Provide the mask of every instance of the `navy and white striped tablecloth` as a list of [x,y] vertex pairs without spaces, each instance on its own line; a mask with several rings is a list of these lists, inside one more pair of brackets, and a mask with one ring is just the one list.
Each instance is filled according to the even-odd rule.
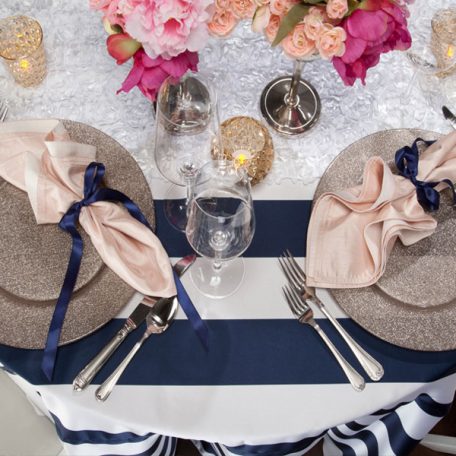
[[[324,452],[329,455],[405,455],[448,412],[456,387],[456,351],[434,353],[413,351],[394,346],[371,335],[347,317],[323,289],[319,295],[351,335],[385,367],[385,375],[381,382],[367,382],[365,391],[357,394],[347,382],[345,376],[314,331],[297,323],[282,298],[280,287],[284,282],[275,258],[287,247],[301,260],[305,255],[306,230],[311,208],[311,191],[286,185],[279,187],[257,188],[254,193],[257,228],[252,245],[245,254],[246,274],[242,287],[236,294],[223,300],[213,301],[200,295],[186,276],[183,281],[210,330],[210,350],[204,350],[181,311],[173,325],[163,335],[151,337],[127,369],[109,399],[104,403],[95,402],[94,391],[125,355],[142,333],[142,328],[133,333],[96,377],[93,384],[80,394],[72,392],[71,382],[78,372],[112,336],[139,301],[141,296],[135,296],[118,317],[93,334],[59,349],[54,380],[49,384],[40,370],[42,352],[0,346],[0,363],[16,375],[12,376],[49,414],[68,453],[72,455],[174,455],[177,437],[195,440],[203,455],[301,455],[324,437]],[[192,251],[183,235],[169,227],[163,217],[162,200],[156,200],[157,232],[171,258],[178,258]],[[327,320],[316,310],[319,323],[345,357],[362,373],[361,367]]]

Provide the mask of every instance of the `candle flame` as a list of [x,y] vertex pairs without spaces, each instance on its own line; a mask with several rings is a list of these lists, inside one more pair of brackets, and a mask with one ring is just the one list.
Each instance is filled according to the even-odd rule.
[[21,69],[27,70],[29,67],[29,61],[24,59],[22,60],[20,60],[19,65]]
[[238,164],[242,166],[245,162],[246,161],[246,157],[245,154],[239,154],[236,158],[236,159],[238,163]]
[[455,50],[454,46],[450,45],[449,46],[447,51],[447,55],[449,58],[453,58],[455,54]]

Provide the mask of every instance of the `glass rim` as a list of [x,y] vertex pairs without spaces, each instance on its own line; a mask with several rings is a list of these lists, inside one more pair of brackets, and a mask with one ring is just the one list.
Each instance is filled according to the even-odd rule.
[[[436,11],[431,20],[431,27],[433,32],[441,39],[442,39],[442,33],[440,32],[436,29],[437,25],[436,21],[436,17],[439,13],[440,14],[447,12],[451,12],[454,16],[455,21],[456,19],[456,7],[451,7],[447,8],[443,8]],[[450,44],[456,43],[456,35],[455,35],[452,42],[447,42]]]
[[33,22],[38,25],[39,32],[40,34],[40,38],[38,44],[31,51],[26,54],[22,54],[14,58],[7,57],[3,55],[3,54],[0,48],[0,57],[4,59],[5,60],[13,62],[23,58],[29,57],[30,56],[39,49],[42,44],[43,40],[43,31],[41,25],[37,19],[28,16],[22,15],[18,15],[14,16],[11,16],[3,20],[18,18],[25,18],[29,19]]
[[[217,219],[223,216],[214,215],[212,214],[202,207],[197,198],[199,196],[195,194],[192,198],[192,202],[197,205],[200,211],[207,216],[213,219]],[[224,216],[223,215],[224,220],[229,220],[247,210],[252,213],[252,218],[254,218],[254,212],[252,204],[244,204],[242,209],[240,211],[228,216]],[[252,203],[252,198],[250,192],[248,194],[248,203]],[[219,160],[224,162],[231,162],[228,160]],[[240,200],[244,201],[244,199],[239,195]],[[212,162],[217,162],[218,160],[212,160]]]

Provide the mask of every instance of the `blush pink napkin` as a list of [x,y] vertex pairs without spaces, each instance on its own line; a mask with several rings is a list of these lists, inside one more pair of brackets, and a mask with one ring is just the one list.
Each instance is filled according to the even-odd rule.
[[[432,234],[437,226],[435,219],[421,207],[417,199],[415,186],[406,178],[393,174],[385,162],[380,157],[373,157],[366,163],[362,185],[337,192],[324,194],[318,199],[312,212],[308,232],[306,266],[307,281],[309,285],[325,288],[357,288],[369,286],[377,282],[384,272],[388,257],[397,239],[405,245],[410,245]],[[439,181],[446,178],[454,182],[456,178],[456,131],[429,146],[420,156],[417,180],[425,181]],[[440,185],[435,188],[440,192],[446,185]]]
[[[83,198],[84,173],[88,164],[96,160],[96,147],[88,145],[72,142],[62,123],[56,120],[37,120],[0,123],[0,176],[15,186],[27,192],[38,224],[58,223],[70,206]],[[144,225],[132,217],[124,207],[110,202],[97,202],[87,207],[83,207],[79,219],[80,224],[87,233],[105,264],[134,289],[145,295],[168,297],[176,294],[172,271],[169,259],[158,238]],[[105,172],[109,173],[109,166]]]

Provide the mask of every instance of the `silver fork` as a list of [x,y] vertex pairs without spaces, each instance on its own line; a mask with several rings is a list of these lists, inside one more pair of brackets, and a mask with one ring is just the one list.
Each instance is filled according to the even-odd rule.
[[356,343],[335,318],[332,316],[324,305],[316,295],[315,288],[306,285],[306,275],[288,249],[279,259],[279,263],[286,277],[291,285],[297,290],[304,300],[308,300],[316,304],[322,312],[334,326],[341,336],[345,341],[370,378],[375,381],[380,380],[384,374],[384,370],[381,364]]
[[320,327],[315,321],[313,317],[313,311],[292,286],[289,285],[282,288],[284,294],[287,302],[291,310],[300,323],[309,325],[318,333],[334,356],[350,382],[354,389],[359,392],[363,390],[365,386],[365,381],[361,376],[348,362],[340,353]]
[[5,101],[1,100],[0,101],[0,122],[3,122],[6,118],[6,117],[8,110],[8,105]]

